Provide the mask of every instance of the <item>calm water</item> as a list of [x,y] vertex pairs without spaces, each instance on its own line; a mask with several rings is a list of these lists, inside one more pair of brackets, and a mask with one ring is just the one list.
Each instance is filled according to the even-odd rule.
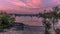
[[16,22],[22,22],[22,23],[34,26],[42,26],[42,20],[44,19],[35,17],[24,16],[26,17],[22,16],[20,17],[16,17]]
[[[5,29],[6,32],[4,32],[0,33],[1,34],[43,34],[44,32],[44,26],[43,28],[41,23],[43,23],[41,21],[43,20],[40,18],[38,19],[37,17],[33,17],[25,16],[27,17],[21,16],[23,17],[16,17],[16,22],[21,22],[27,25],[31,25],[30,26],[26,26],[25,25],[24,30],[16,30],[19,28],[14,27],[10,29]],[[40,21],[39,22],[39,20],[40,20]],[[41,26],[41,27],[40,28],[40,26]]]
[[44,27],[40,26],[26,26],[25,25],[24,30],[18,30],[16,29],[18,28],[14,27],[10,29],[5,29],[6,32],[4,32],[0,33],[1,34],[43,34],[44,32]]
[[[42,27],[42,22],[43,18],[32,17],[26,16],[27,17],[21,16],[23,17],[16,17],[16,22],[21,22],[27,25],[31,25],[29,26],[25,26],[24,30],[16,30],[19,28],[13,27],[10,29],[5,29],[6,32],[1,32],[0,34],[44,34],[44,27]],[[53,34],[55,32],[51,29],[50,33],[51,32]]]
[[[16,20],[16,22],[22,22],[22,23],[34,26],[42,26],[43,25],[42,22],[43,18],[42,17],[38,18],[39,17],[34,17],[24,16],[18,17],[17,15]],[[60,19],[57,24],[54,25],[59,26],[60,26]]]
[[[42,20],[43,20],[43,18],[37,18],[37,17],[29,17],[29,16],[24,17],[24,16],[21,16],[21,17],[16,17],[16,22],[21,22],[27,25],[30,25],[30,26],[25,26],[24,30],[19,30],[17,31],[15,27],[13,27],[11,29],[5,29],[6,32],[2,32],[0,34],[44,34],[44,27],[39,27],[42,26]],[[53,31],[51,31],[52,33]],[[33,27],[33,26],[35,26]],[[52,29],[51,30],[52,30]]]

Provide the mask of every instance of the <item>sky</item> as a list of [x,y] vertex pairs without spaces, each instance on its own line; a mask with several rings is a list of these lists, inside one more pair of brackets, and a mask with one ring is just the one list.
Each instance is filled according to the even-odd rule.
[[60,5],[60,0],[0,0],[0,10],[7,10],[8,12],[13,11],[11,12],[16,12],[20,13],[18,12],[23,13],[35,13],[42,12],[43,8],[46,9],[44,8],[48,8],[58,5]]
[[[30,13],[35,14],[41,12],[43,12],[44,9],[50,10],[52,6],[53,7],[59,5],[60,5],[60,0],[0,0],[0,10],[6,11],[10,13],[26,13],[30,14],[28,13],[32,14]],[[18,17],[20,18],[16,17],[16,21],[20,22],[21,20],[21,22],[26,20],[29,21],[31,20],[31,17]],[[30,23],[26,22],[27,23],[23,22],[26,24],[33,25],[39,25],[37,26],[42,25],[40,23],[42,22],[39,23],[35,22],[28,22]],[[38,20],[38,18],[36,17],[33,18],[34,21]],[[27,18],[28,18],[28,19],[27,20]],[[39,20],[40,20],[41,19],[39,19]],[[60,26],[60,23],[59,24]]]

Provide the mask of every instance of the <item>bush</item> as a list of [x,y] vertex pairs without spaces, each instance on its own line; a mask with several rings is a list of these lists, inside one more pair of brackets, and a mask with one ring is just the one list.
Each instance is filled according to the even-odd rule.
[[55,30],[56,34],[60,34],[60,29],[58,28]]
[[3,28],[8,28],[14,23],[15,19],[15,18],[5,12],[1,12],[0,15],[0,28],[5,29]]

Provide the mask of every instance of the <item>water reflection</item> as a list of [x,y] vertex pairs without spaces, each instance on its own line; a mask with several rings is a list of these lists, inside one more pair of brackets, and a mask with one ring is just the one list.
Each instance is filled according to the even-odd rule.
[[14,27],[10,29],[5,29],[6,32],[4,32],[0,33],[1,34],[43,34],[44,32],[44,27],[40,26],[24,26],[24,30],[16,30],[19,28]]
[[16,22],[24,22],[22,23],[34,26],[42,26],[42,24],[41,24],[43,19],[42,18],[34,17],[24,16],[20,16],[22,17],[16,17]]

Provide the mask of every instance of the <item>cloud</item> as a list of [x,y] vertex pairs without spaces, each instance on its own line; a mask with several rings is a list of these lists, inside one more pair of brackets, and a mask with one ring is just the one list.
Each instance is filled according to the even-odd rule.
[[[43,8],[54,6],[58,4],[59,3],[60,3],[60,2],[59,0],[0,0],[0,8],[2,6],[1,10],[2,9],[6,8],[4,9],[7,9],[5,10],[10,9],[8,10],[13,9],[20,11],[22,11],[25,12],[23,11],[30,12],[39,11],[37,12],[41,11],[38,9]],[[36,8],[36,9],[35,10],[35,8]],[[31,11],[31,9],[32,9],[32,10]],[[59,1],[59,2],[58,2],[58,1]]]
[[58,0],[51,0],[52,4],[55,5],[53,4],[58,5],[56,4],[60,3],[60,1]]
[[29,0],[31,1],[27,0],[27,3],[26,4],[30,7],[35,8],[39,7],[42,3],[42,0],[36,0],[38,1],[34,0]]
[[53,2],[55,2],[53,3],[60,1],[58,0],[51,0]]
[[[43,12],[44,9],[46,9],[49,10],[50,7],[52,7],[52,6],[56,6],[56,5],[60,4],[60,0],[0,0],[0,10],[7,10],[8,12],[15,12],[15,13],[26,13],[29,14],[29,13],[36,14],[36,13]],[[27,24],[30,24],[30,25],[40,25],[39,23],[35,22],[32,23],[32,22],[30,22],[29,23],[27,22]],[[20,22],[21,21],[21,19],[17,18],[17,20],[16,21]],[[49,7],[49,8],[46,7]],[[43,9],[43,8],[45,8]],[[35,18],[34,19],[35,19]]]
[[31,8],[29,7],[34,8],[39,7],[39,5],[40,5],[42,1],[40,0],[35,1],[37,0],[27,0],[24,2],[23,2],[19,0],[5,0],[8,2],[14,5],[20,6],[23,7],[27,7]]
[[23,7],[27,5],[22,2],[18,0],[5,0],[8,2],[12,4],[18,6],[22,6],[20,7],[24,6]]

